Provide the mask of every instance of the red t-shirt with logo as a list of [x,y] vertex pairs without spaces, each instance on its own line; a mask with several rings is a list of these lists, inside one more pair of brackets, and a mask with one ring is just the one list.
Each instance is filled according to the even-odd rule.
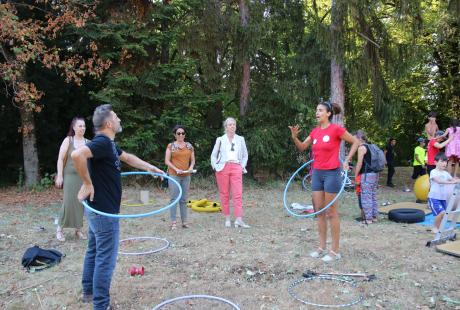
[[345,133],[346,129],[338,125],[334,124],[330,124],[327,128],[321,129],[319,126],[313,129],[309,136],[312,141],[312,151],[314,160],[313,165],[314,169],[326,170],[330,170],[335,169],[340,167],[339,155],[341,139],[341,136]]
[[439,153],[440,149],[437,148],[433,145],[437,142],[436,139],[431,139],[428,144],[427,151],[427,164],[429,165],[433,165],[433,167],[436,163],[435,162],[435,156]]

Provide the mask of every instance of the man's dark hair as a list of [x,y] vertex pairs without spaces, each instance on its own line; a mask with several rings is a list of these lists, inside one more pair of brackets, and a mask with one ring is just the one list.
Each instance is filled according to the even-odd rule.
[[435,159],[435,161],[448,161],[448,159],[444,152],[438,152],[440,153],[436,154]]

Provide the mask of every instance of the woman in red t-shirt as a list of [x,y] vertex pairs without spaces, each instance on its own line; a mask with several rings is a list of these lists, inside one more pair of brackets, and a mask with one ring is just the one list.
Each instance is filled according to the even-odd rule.
[[[343,169],[348,171],[349,167],[349,162],[357,150],[359,143],[357,139],[353,136],[344,128],[331,122],[333,115],[341,113],[341,108],[336,104],[331,103],[327,100],[319,103],[316,109],[316,118],[318,122],[318,126],[314,128],[306,139],[302,142],[297,138],[300,130],[298,125],[294,126],[289,126],[292,138],[296,146],[301,151],[305,151],[311,144],[313,153],[312,198],[314,207],[316,211],[323,209],[337,194],[340,190],[343,180],[341,174],[340,162],[339,157],[341,140],[343,140],[351,144],[350,151],[343,163]],[[340,259],[339,249],[340,231],[340,221],[338,211],[338,203],[337,201],[324,212],[318,214],[318,218],[319,246],[317,250],[310,253],[310,256],[316,258],[322,257],[323,261],[328,262]],[[330,225],[332,241],[331,250],[327,254],[326,245],[328,220]]]

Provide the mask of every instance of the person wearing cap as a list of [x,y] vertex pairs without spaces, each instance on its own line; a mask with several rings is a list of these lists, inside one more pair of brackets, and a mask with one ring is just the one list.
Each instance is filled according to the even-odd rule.
[[413,170],[412,179],[416,179],[420,176],[421,176],[427,173],[424,167],[425,163],[426,153],[424,146],[425,148],[425,140],[422,136],[416,140],[419,144],[414,150]]
[[442,141],[444,140],[445,132],[441,130],[439,130],[435,133],[435,137],[432,139],[430,139],[427,148],[427,172],[429,175],[431,171],[436,168],[435,157],[440,151],[443,148],[450,143],[450,142],[453,138],[453,136],[449,136],[449,138],[443,142]]

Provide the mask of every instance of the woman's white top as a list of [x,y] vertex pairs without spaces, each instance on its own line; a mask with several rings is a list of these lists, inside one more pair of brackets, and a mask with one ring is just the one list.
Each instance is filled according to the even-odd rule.
[[230,143],[228,136],[225,134],[222,136],[217,138],[211,155],[211,164],[212,168],[216,171],[221,171],[224,167],[227,162],[231,162],[240,164],[243,169],[243,173],[246,173],[246,166],[248,159],[248,154],[246,146],[244,137],[235,134],[235,135]]

